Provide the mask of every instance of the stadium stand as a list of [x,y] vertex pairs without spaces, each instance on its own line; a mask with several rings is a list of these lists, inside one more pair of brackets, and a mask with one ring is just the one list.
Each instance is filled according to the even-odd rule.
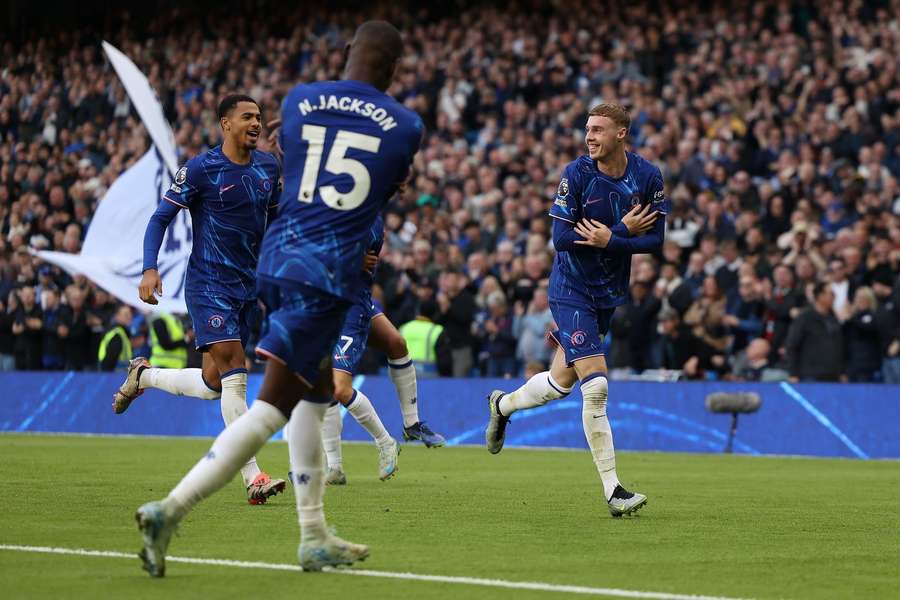
[[[800,379],[900,382],[900,0],[878,2],[716,2],[701,11],[687,2],[632,2],[617,10],[590,2],[567,2],[564,17],[548,2],[464,3],[454,14],[389,2],[369,6],[404,30],[408,53],[390,93],[423,116],[428,130],[409,186],[391,203],[386,216],[387,233],[375,290],[397,326],[416,318],[424,304],[436,303],[454,371],[515,377],[546,362],[551,353],[542,333],[552,326],[545,290],[553,253],[547,214],[565,164],[583,152],[583,120],[591,105],[617,101],[631,110],[633,149],[661,167],[673,205],[662,255],[634,257],[631,302],[619,309],[612,325],[611,365],[620,375],[679,371],[685,378]],[[112,322],[118,303],[90,282],[37,261],[30,248],[78,252],[96,205],[112,182],[147,150],[150,141],[98,43],[106,38],[136,61],[162,99],[184,160],[219,142],[215,102],[227,92],[244,91],[259,100],[266,116],[276,117],[284,91],[296,81],[337,78],[344,44],[361,17],[351,9],[301,7],[283,18],[267,19],[264,7],[246,20],[217,18],[231,8],[187,8],[161,3],[149,14],[112,13],[99,24],[9,34],[3,46],[0,95],[0,369],[96,369],[97,347]],[[463,320],[447,317],[452,304],[472,306]],[[810,365],[809,348],[823,365]]]

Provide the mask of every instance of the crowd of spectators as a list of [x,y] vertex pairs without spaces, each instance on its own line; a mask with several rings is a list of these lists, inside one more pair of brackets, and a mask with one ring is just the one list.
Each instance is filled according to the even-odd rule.
[[[145,22],[121,12],[104,25],[103,35],[136,61],[163,100],[184,160],[219,142],[216,99],[236,90],[257,98],[266,116],[277,116],[280,99],[294,82],[340,77],[344,45],[362,18],[388,18],[404,31],[407,49],[390,93],[422,115],[428,131],[408,186],[386,213],[386,241],[374,291],[397,326],[422,314],[444,325],[440,348],[448,374],[514,376],[543,369],[553,354],[544,334],[554,326],[547,299],[547,280],[554,258],[548,213],[564,165],[583,152],[583,125],[589,107],[600,102],[620,102],[631,113],[630,147],[661,168],[672,205],[663,252],[633,258],[630,302],[618,309],[611,326],[610,367],[621,373],[680,371],[685,378],[800,379],[900,382],[900,0],[714,2],[699,10],[693,3],[636,1],[613,8],[592,2],[463,3],[453,15],[392,3],[371,4],[369,11],[300,7],[293,13],[263,2],[254,19],[239,19],[226,7],[194,15],[188,8],[166,9]],[[103,290],[36,261],[30,248],[78,252],[97,202],[115,178],[141,156],[150,143],[123,89],[100,52],[98,31],[70,29],[4,45],[0,89],[0,368],[82,368],[95,362],[92,348],[114,314],[117,304]]]

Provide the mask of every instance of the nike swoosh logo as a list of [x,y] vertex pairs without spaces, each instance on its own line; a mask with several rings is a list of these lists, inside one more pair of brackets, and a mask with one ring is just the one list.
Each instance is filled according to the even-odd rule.
[[230,185],[220,188],[220,193],[224,193],[231,189],[235,187],[236,184],[231,184],[233,185]]
[[600,418],[601,418],[606,415],[593,415],[592,417],[595,419]]

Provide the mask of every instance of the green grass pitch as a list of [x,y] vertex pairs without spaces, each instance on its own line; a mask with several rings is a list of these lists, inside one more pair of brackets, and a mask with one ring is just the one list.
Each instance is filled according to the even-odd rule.
[[[611,519],[600,499],[599,483],[588,453],[508,449],[496,457],[481,449],[404,447],[396,479],[378,482],[374,446],[344,445],[348,486],[328,489],[325,506],[330,523],[346,538],[371,545],[371,556],[360,569],[537,582],[655,592],[748,598],[900,598],[900,462],[642,453],[619,453],[617,470],[627,486],[649,495],[649,505],[635,518]],[[0,543],[136,553],[140,545],[132,514],[143,501],[162,497],[209,447],[210,440],[0,435],[0,472],[4,505],[0,515]],[[169,563],[165,580],[151,580],[134,559],[38,554],[0,550],[0,598],[347,598],[470,598],[549,599],[575,596],[559,592],[494,588],[461,584]],[[294,564],[298,534],[292,489],[263,506],[247,506],[238,478],[191,513],[170,546],[170,555]],[[288,469],[285,443],[270,443],[259,456],[260,465],[273,475],[284,477]]]

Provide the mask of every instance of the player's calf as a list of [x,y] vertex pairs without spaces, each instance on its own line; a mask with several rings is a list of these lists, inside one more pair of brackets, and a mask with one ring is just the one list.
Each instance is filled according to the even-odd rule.
[[555,379],[551,371],[544,371],[533,376],[522,386],[509,394],[505,394],[499,401],[498,408],[502,414],[508,417],[518,411],[542,406],[553,400],[565,397],[573,389],[571,385],[564,385]]

